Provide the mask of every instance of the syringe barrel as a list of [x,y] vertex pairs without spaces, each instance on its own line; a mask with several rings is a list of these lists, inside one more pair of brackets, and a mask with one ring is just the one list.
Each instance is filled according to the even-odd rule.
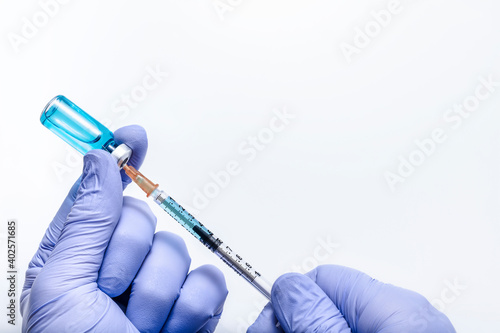
[[214,252],[229,266],[238,274],[240,275],[251,284],[265,296],[269,300],[271,300],[271,290],[272,286],[247,262],[240,256],[234,252],[233,252],[231,248],[223,243],[222,242]]
[[266,282],[256,270],[238,254],[220,240],[214,236],[212,232],[206,228],[203,224],[196,219],[173,199],[164,192],[156,188],[151,195],[152,199],[187,230],[219,257],[239,275],[240,275],[257,289],[270,300],[271,288],[270,284]]

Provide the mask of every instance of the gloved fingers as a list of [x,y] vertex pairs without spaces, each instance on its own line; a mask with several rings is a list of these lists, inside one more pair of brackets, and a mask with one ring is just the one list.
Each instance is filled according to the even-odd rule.
[[[80,185],[81,177],[79,177],[72,187],[64,201],[48,228],[41,242],[38,250],[35,254],[30,263],[24,288],[26,290],[30,288],[36,276],[45,263],[58,240],[69,213],[76,198],[76,195]],[[126,143],[133,151],[129,164],[133,166],[137,169],[142,165],[146,154],[148,144],[146,132],[142,127],[136,125],[132,125],[118,129],[114,134],[116,144]],[[121,176],[123,184],[123,188],[132,181],[129,178],[122,169]]]
[[423,331],[431,333],[438,332],[456,332],[446,316],[438,311],[422,296],[415,292],[380,282],[359,271],[346,267],[331,265],[324,265],[316,268],[307,274],[328,296],[338,308],[345,318],[353,331],[364,332],[419,332]]
[[[127,145],[133,152],[128,164],[132,166],[138,170],[142,164],[145,158],[148,146],[148,143],[146,131],[140,126],[136,125],[129,125],[131,126],[126,126],[119,129],[114,132],[115,143],[119,145],[123,143]],[[131,179],[127,176],[124,170],[121,170],[121,174],[123,185],[123,190],[129,184],[131,183]]]
[[364,273],[347,267],[332,265],[322,265],[305,274],[309,277],[323,290],[338,308],[353,330],[358,330],[358,324],[359,310],[363,309],[362,305],[370,298],[363,296],[367,289],[376,290],[381,283],[373,279]]
[[271,303],[268,303],[264,308],[254,323],[248,328],[247,333],[282,333],[284,332],[276,317]]
[[275,314],[285,332],[321,332],[344,333],[351,333],[351,330],[341,313],[332,301],[315,282],[308,277],[297,273],[290,273],[284,275],[277,279],[272,288],[272,303]]
[[96,282],[98,274],[107,245],[120,216],[122,205],[122,189],[121,180],[115,160],[106,152],[99,150],[93,150],[85,155],[82,179],[75,201],[55,247],[37,277],[36,284],[45,284],[51,288],[46,288],[40,297],[31,298],[31,303],[38,302],[40,306],[69,291],[83,285]]
[[219,316],[211,318],[201,329],[196,332],[200,333],[211,333],[215,332],[215,331],[220,319],[220,314]]
[[209,265],[204,265],[190,272],[183,285],[180,294],[171,311],[166,323],[161,331],[163,333],[188,332],[214,332],[220,318],[225,300],[228,292],[223,274],[216,267]]
[[124,197],[122,212],[120,218],[107,247],[99,273],[99,276],[97,281],[99,288],[109,296],[114,297],[120,295],[129,287],[141,266],[152,245],[156,224],[156,217],[145,202],[131,197]]
[[173,305],[179,296],[181,288],[185,280],[188,273],[191,260],[184,242],[179,236],[168,232],[157,232],[154,237],[152,248],[143,263],[136,277],[133,282],[130,296],[126,312],[126,315],[137,328],[140,332],[159,332],[165,323]]
[[[92,304],[83,304],[79,301],[74,308],[82,307],[83,312],[80,317],[75,316],[69,320],[67,322],[68,329],[64,330],[48,330],[45,332],[113,332],[136,333],[140,333],[137,329],[130,321],[119,306],[115,303],[106,295],[100,291],[97,292],[100,294],[101,301],[107,305],[104,312],[95,311],[95,306]],[[85,317],[88,321],[89,312],[95,312],[93,325],[86,325],[84,329],[80,329],[79,327],[72,327],[79,321],[85,321]],[[81,328],[84,325],[80,325]]]
[[[24,318],[22,332],[118,332],[139,333],[136,329],[117,305],[111,299],[98,289],[95,288],[95,284],[88,284],[72,290],[71,290],[50,302],[46,303],[42,307],[32,308]],[[33,297],[36,298],[41,294],[45,293],[45,288],[34,287],[33,292]]]

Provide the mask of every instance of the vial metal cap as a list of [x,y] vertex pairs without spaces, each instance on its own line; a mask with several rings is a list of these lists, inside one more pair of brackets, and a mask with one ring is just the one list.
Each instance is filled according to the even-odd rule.
[[130,147],[129,147],[125,144],[121,144],[115,148],[113,146],[114,150],[110,153],[117,161],[117,163],[120,169],[127,164],[132,154],[132,151]]

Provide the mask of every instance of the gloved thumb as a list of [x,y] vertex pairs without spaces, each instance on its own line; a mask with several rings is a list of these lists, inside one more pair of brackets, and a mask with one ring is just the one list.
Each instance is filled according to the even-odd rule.
[[68,215],[60,236],[44,267],[40,273],[45,278],[52,278],[54,282],[59,281],[65,289],[69,290],[97,280],[98,274],[107,245],[121,214],[122,204],[122,182],[117,164],[110,154],[101,150],[92,150],[85,155],[82,179],[73,205]]
[[319,332],[352,333],[346,321],[336,306],[317,284],[308,277],[297,273],[290,273],[282,276],[274,283],[272,290],[272,303],[275,314],[282,327],[285,332]]

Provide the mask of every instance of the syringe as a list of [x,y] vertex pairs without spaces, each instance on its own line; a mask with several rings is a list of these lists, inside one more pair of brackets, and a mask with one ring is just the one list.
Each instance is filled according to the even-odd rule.
[[158,189],[158,185],[153,183],[133,167],[127,164],[133,151],[126,144],[117,145],[114,141],[113,133],[103,125],[73,103],[63,96],[56,96],[45,106],[40,119],[42,124],[83,154],[92,149],[102,149],[111,153],[116,159],[120,168],[123,168],[128,176],[150,197],[171,216],[208,248],[218,256],[238,274],[240,275],[264,295],[267,299],[271,300],[271,285],[265,281],[257,271],[237,253],[219,239],[172,198],[162,191]]
[[155,184],[130,165],[125,165],[123,168],[128,176],[150,197],[171,216],[195,237],[219,257],[238,274],[248,281],[252,285],[266,297],[271,300],[271,287],[251,265],[218,238],[200,222],[172,198],[163,191],[158,188],[158,184]]

